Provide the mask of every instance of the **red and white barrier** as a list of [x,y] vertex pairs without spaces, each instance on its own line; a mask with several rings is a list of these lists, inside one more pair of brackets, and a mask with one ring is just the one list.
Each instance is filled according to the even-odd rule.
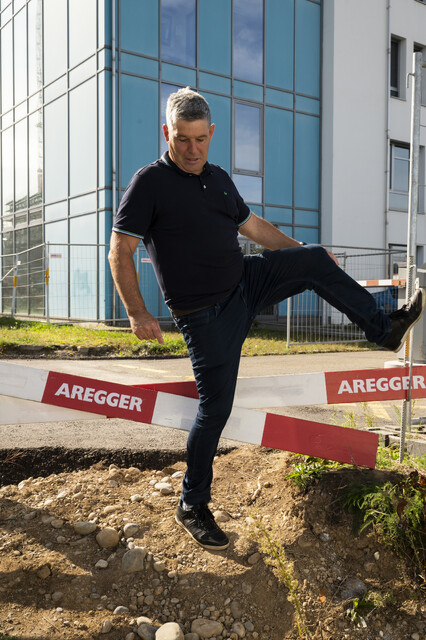
[[[47,371],[8,363],[0,363],[0,394],[7,398],[15,398],[22,403],[40,403],[44,406],[52,405],[56,409],[80,412],[80,417],[93,418],[96,414],[128,419],[151,424],[189,430],[196,414],[198,402],[196,398],[187,396],[193,395],[193,386],[183,384],[189,393],[185,395],[174,395],[158,388],[128,386],[73,375]],[[377,434],[263,412],[235,406],[223,432],[224,437],[246,442],[362,466],[374,467],[378,441]],[[287,379],[293,376],[277,376],[276,389],[287,389],[281,379]],[[180,384],[175,383],[175,393]],[[34,414],[31,422],[37,421]],[[256,400],[260,401],[259,391]],[[325,374],[308,374],[314,376]]]
[[[319,405],[406,399],[409,385],[409,366],[384,369],[375,369],[269,376],[238,379],[234,403],[239,407],[250,408]],[[152,389],[182,396],[197,398],[198,396],[194,380],[186,382],[171,382],[138,385],[134,388]],[[426,397],[426,369],[424,365],[413,366],[412,399]]]
[[377,280],[358,280],[357,283],[364,287],[386,287],[393,286],[403,288],[406,286],[406,279],[379,279]]

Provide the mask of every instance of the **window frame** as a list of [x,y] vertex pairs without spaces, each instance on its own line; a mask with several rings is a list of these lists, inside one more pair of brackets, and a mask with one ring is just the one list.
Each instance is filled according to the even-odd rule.
[[[252,176],[260,177],[264,178],[264,105],[262,104],[234,98],[232,102],[232,171],[233,174]],[[236,134],[237,130],[236,123],[236,109],[239,104],[250,107],[255,108],[259,110],[259,165],[260,169],[258,171],[240,168],[236,166]]]
[[[401,40],[393,36],[392,35],[391,42],[390,60],[389,83],[390,97],[400,97],[400,71],[401,63],[400,65],[401,49]],[[396,78],[396,84],[393,82]]]
[[[392,210],[404,212],[408,212],[409,202],[409,173],[408,178],[407,190],[405,191],[393,188],[394,164],[394,159],[402,160],[408,162],[409,172],[410,170],[410,162],[411,158],[410,151],[410,145],[401,142],[391,141],[390,144],[390,150],[389,193],[389,197],[391,194],[402,195],[407,196],[407,207],[403,209],[401,208],[396,208],[391,206],[389,201],[389,209]],[[395,155],[395,149],[399,148],[408,150],[409,158],[397,157]]]

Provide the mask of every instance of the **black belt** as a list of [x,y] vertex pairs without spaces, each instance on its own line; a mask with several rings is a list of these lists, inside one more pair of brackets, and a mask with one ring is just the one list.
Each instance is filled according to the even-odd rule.
[[170,311],[173,317],[178,318],[182,317],[191,313],[197,312],[208,308],[215,305],[210,304],[202,307],[188,310],[176,309],[170,309]]

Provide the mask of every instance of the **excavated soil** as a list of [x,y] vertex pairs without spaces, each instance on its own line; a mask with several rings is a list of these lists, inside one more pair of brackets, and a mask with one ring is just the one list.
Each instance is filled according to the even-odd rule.
[[[185,462],[160,458],[141,461],[137,453],[125,452],[91,452],[38,451],[25,457],[0,451],[2,481],[0,491],[0,638],[48,640],[121,640],[144,637],[136,632],[144,615],[153,629],[173,620],[182,624],[184,634],[190,634],[193,621],[201,617],[221,624],[220,635],[209,637],[255,640],[294,640],[299,637],[294,607],[288,598],[289,592],[253,537],[254,521],[261,519],[284,548],[298,585],[295,591],[313,638],[320,640],[363,638],[374,640],[425,640],[426,606],[424,595],[405,564],[377,541],[371,530],[354,537],[352,517],[342,510],[338,492],[351,483],[392,477],[389,472],[342,468],[330,471],[303,493],[286,477],[293,469],[294,455],[247,445],[215,458],[212,511],[222,511],[222,527],[230,537],[230,548],[214,554],[199,547],[173,521]],[[346,591],[349,585],[363,585],[368,592],[376,592],[385,604],[363,615],[366,626],[358,626],[347,617],[353,598]],[[127,574],[122,568],[122,557],[131,546],[144,547],[147,553],[142,571]],[[113,548],[101,548],[95,536],[107,526],[118,531],[120,540]],[[79,521],[94,521],[97,529],[88,535],[77,534],[73,526]],[[172,492],[163,496],[155,484],[162,480],[172,485]],[[131,522],[139,528],[130,540],[125,538],[123,528]],[[107,568],[96,568],[99,560],[106,560]],[[128,608],[122,613],[113,613],[119,606]]]

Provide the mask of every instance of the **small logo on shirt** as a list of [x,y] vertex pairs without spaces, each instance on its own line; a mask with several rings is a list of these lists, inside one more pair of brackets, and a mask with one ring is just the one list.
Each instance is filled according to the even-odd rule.
[[225,197],[227,194],[227,192],[225,190],[224,193]]

